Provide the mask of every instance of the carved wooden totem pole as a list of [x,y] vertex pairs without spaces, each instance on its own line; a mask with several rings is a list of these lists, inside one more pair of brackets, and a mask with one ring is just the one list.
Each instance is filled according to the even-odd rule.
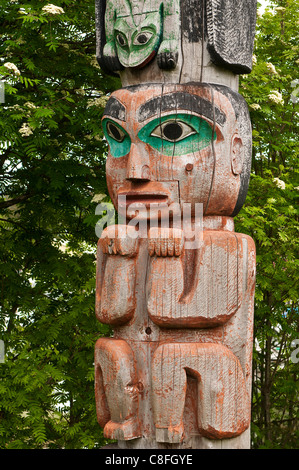
[[124,223],[106,227],[98,243],[96,313],[99,321],[113,326],[113,337],[98,339],[95,348],[95,390],[98,420],[107,438],[116,439],[120,448],[180,449],[225,448],[250,448],[251,367],[255,273],[255,249],[253,240],[246,235],[234,232],[234,219],[245,201],[249,180],[251,161],[251,125],[246,103],[238,93],[238,74],[251,71],[257,0],[96,0],[97,59],[105,73],[120,74],[123,88],[112,94],[106,106],[102,124],[109,147],[106,170],[110,197]]

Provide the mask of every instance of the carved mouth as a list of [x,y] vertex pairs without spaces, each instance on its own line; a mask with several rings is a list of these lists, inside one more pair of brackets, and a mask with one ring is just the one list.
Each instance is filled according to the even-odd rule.
[[156,51],[153,51],[145,61],[140,64],[135,66],[131,66],[131,67],[136,69],[140,69],[144,67],[146,65],[155,57],[156,53]]
[[152,204],[163,204],[163,205],[167,204],[168,196],[164,193],[156,194],[158,193],[150,193],[132,192],[127,193],[118,193],[118,205],[122,207],[127,206],[134,205],[138,206],[140,203],[148,208]]

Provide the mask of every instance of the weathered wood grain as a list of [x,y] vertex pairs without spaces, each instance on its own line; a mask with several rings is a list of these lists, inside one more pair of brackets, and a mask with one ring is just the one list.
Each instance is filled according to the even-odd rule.
[[[114,339],[130,345],[131,353],[126,356],[135,358],[127,360],[134,369],[135,382],[142,391],[138,396],[138,413],[141,431],[146,441],[142,440],[144,448],[156,448],[158,441],[152,436],[156,436],[155,431],[153,405],[154,407],[154,383],[150,378],[154,358],[162,344],[167,345],[179,344],[185,350],[203,351],[202,345],[209,345],[218,352],[229,351],[242,373],[241,377],[242,389],[246,391],[245,396],[250,397],[251,381],[252,337],[253,315],[253,303],[255,272],[255,263],[254,244],[250,238],[240,234],[229,232],[225,236],[239,236],[243,245],[242,252],[247,255],[242,257],[242,268],[243,272],[242,281],[238,284],[242,291],[241,302],[235,314],[227,321],[223,325],[210,328],[171,328],[167,325],[161,327],[150,320],[147,311],[147,298],[145,294],[149,289],[150,280],[147,274],[149,264],[156,255],[156,246],[151,245],[151,238],[138,239],[138,245],[136,259],[136,280],[134,293],[136,306],[134,316],[125,324],[114,324]],[[219,437],[226,439],[229,431],[225,431],[223,435],[217,434],[208,434],[198,426],[198,416],[195,422],[189,418],[198,414],[197,398],[198,394],[197,385],[193,387],[187,373],[187,382],[186,399],[183,410],[183,426],[187,433],[184,441],[175,445],[184,447],[190,440],[190,436],[199,436],[192,445],[200,446],[208,442],[202,440],[204,435],[210,443],[211,448],[218,447],[216,442]],[[119,396],[123,391],[116,373],[111,374],[111,369],[115,369],[114,362],[118,363],[117,356],[109,355],[105,351],[105,360],[101,360],[101,366],[111,378],[110,383],[110,397]],[[128,439],[123,433],[122,424],[114,418],[111,432],[106,429],[107,435],[119,436],[120,441],[130,441],[129,448],[138,448],[140,438],[138,433],[128,435]],[[105,395],[98,392],[97,396],[99,415],[107,416],[107,409],[102,405]],[[176,230],[177,239],[175,259],[179,260],[183,251],[182,238],[178,236],[180,232]],[[213,231],[214,236],[224,237],[223,231]],[[160,255],[166,254],[165,246],[159,249]],[[131,238],[127,242],[122,238],[122,244],[131,244]],[[130,258],[123,255],[124,261],[129,262]],[[164,368],[164,361],[160,359],[160,367]],[[111,405],[115,411],[117,405],[114,401]],[[169,260],[169,255],[158,259]],[[247,409],[247,420],[250,415],[250,409]],[[168,254],[173,253],[173,248],[169,248]],[[100,376],[101,367],[95,375]],[[132,438],[136,439],[135,445],[131,442]],[[234,437],[228,442],[233,445],[231,440],[240,438]],[[114,343],[111,343],[111,349],[114,349]],[[104,386],[95,388],[104,390]],[[208,385],[210,379],[205,378]],[[211,220],[207,226],[211,226]],[[116,257],[112,253],[110,257]],[[186,362],[188,356],[186,352]],[[96,364],[100,363],[97,359]]]

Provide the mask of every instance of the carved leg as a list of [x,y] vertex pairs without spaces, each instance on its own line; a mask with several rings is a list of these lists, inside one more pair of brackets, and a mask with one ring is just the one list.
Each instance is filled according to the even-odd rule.
[[167,70],[175,69],[178,61],[178,46],[180,42],[180,31],[178,26],[180,19],[180,4],[178,0],[173,0],[172,2],[168,2],[167,6],[164,10],[163,17],[163,39],[158,50],[157,61],[159,68]]
[[248,428],[250,420],[250,406],[242,370],[239,362],[235,355],[223,345],[208,343],[204,344],[192,343],[172,343],[159,346],[154,355],[152,370],[154,420],[156,428],[156,438],[158,442],[179,443],[183,438],[183,416],[187,383],[187,374],[193,375],[198,381],[198,426],[200,434],[211,439],[223,439],[238,436]]
[[97,413],[98,421],[101,427],[104,427],[104,437],[112,439],[127,440],[134,439],[141,436],[140,425],[138,415],[138,407],[139,385],[137,377],[133,352],[128,344],[123,340],[118,340],[110,338],[102,338],[97,341],[95,348],[95,389]]

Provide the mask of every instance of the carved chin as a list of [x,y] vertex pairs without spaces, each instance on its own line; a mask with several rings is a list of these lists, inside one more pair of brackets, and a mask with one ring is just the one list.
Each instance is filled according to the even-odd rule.
[[131,55],[129,56],[128,60],[124,61],[125,60],[121,60],[122,65],[125,67],[140,69],[147,65],[155,56],[156,55],[156,51],[155,50],[151,52],[145,60],[143,56],[141,59],[139,59]]

